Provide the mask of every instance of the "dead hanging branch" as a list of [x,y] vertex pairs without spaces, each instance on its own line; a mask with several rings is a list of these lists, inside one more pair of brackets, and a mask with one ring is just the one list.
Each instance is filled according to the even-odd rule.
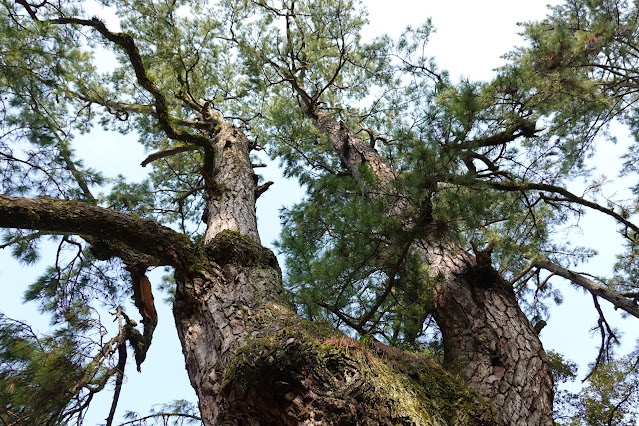
[[[118,337],[121,337],[118,342],[118,363],[116,369],[116,378],[114,394],[109,414],[106,420],[106,426],[112,426],[114,418],[124,378],[124,373],[126,365],[127,354],[126,345],[125,327],[123,325],[123,313],[122,309],[119,305],[116,312],[119,325],[119,333]],[[127,322],[128,318],[125,317]]]
[[619,341],[612,328],[606,318],[596,296],[592,294],[594,304],[599,316],[597,326],[592,330],[599,329],[601,338],[601,342],[599,352],[594,364],[590,372],[582,381],[582,383],[589,379],[601,363],[610,362],[610,352],[612,344]]

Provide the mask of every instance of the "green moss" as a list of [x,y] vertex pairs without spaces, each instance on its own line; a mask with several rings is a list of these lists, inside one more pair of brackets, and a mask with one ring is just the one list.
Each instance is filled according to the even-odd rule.
[[329,404],[322,408],[330,411],[348,424],[351,415],[353,421],[375,420],[375,424],[437,425],[441,424],[474,425],[491,424],[488,405],[468,388],[431,361],[375,343],[364,347],[354,340],[323,327],[315,328],[307,322],[287,328],[273,336],[252,340],[235,355],[224,373],[224,391],[255,406],[265,403],[256,399],[265,392],[281,405],[287,403],[286,395],[302,395],[309,383],[313,383],[313,393],[345,401],[348,407],[343,412]]
[[248,267],[253,266],[265,266],[280,269],[276,258],[272,251],[261,246],[260,244],[236,231],[226,230],[219,233],[206,247],[206,252],[208,256],[220,264],[232,264],[238,266]]

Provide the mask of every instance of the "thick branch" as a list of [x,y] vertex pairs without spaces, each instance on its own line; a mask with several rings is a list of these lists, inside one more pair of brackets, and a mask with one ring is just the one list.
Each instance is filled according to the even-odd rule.
[[[88,95],[71,90],[67,87],[57,87],[70,97],[76,98],[86,102],[98,104],[104,107],[112,114],[130,114],[128,113],[149,115],[157,118],[158,116],[153,105],[137,104],[132,104],[111,100],[104,99],[96,92],[95,96]],[[171,123],[200,130],[209,131],[221,123],[221,119],[213,114],[210,114],[205,117],[199,114],[201,120],[192,120],[181,118],[171,115],[169,118]],[[49,83],[43,80],[47,84]]]
[[536,266],[540,267],[569,280],[575,284],[587,290],[595,296],[599,296],[613,304],[617,308],[619,308],[639,319],[639,306],[636,302],[624,297],[619,293],[595,282],[587,278],[580,274],[562,267],[553,263],[542,257],[535,261]]
[[186,259],[195,254],[194,246],[187,237],[153,221],[103,208],[74,201],[42,198],[33,199],[0,195],[0,227],[27,229],[55,232],[66,232],[89,236],[109,241],[119,242],[136,251],[154,257],[159,265],[183,266],[187,263]]
[[485,147],[500,146],[513,141],[521,137],[533,137],[539,130],[535,128],[535,122],[531,120],[521,120],[521,121],[501,132],[482,138],[475,140],[463,142],[460,146],[463,148],[470,148]]

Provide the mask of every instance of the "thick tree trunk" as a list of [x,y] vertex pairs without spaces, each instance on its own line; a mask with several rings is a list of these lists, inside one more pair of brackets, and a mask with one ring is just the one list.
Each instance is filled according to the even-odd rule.
[[270,251],[260,246],[255,219],[256,182],[249,160],[250,143],[242,133],[229,127],[217,140],[214,173],[215,181],[209,196],[205,254],[207,264],[177,268],[175,276],[177,284],[174,314],[191,382],[198,396],[203,421],[207,425],[379,424],[384,425],[407,424],[422,425],[438,423],[457,424],[488,424],[490,420],[483,404],[439,367],[419,357],[407,355],[376,343],[363,346],[325,326],[310,324],[299,317],[285,295],[276,258]]
[[174,308],[174,314],[179,336],[183,346],[188,374],[198,396],[202,419],[206,425],[223,424],[237,415],[230,400],[222,396],[224,371],[240,348],[245,346],[248,340],[275,334],[296,318],[292,308],[286,301],[282,287],[277,285],[280,281],[280,273],[274,255],[238,233],[225,231],[218,235],[208,250],[212,260],[209,265],[201,265],[200,271],[186,275],[176,272],[178,288]]
[[[413,241],[411,252],[426,265],[432,278],[437,278],[435,289],[435,317],[443,337],[446,361],[451,370],[459,373],[474,390],[492,402],[498,424],[507,425],[551,425],[553,393],[551,372],[541,343],[532,326],[521,310],[513,292],[490,265],[490,253],[484,253],[484,258],[478,259],[456,244],[451,233],[440,226],[433,226],[427,237]],[[355,135],[350,129],[323,113],[306,109],[305,113],[312,118],[317,128],[327,135],[343,164],[359,182],[365,192],[372,198],[394,196],[390,215],[406,215],[406,211],[416,210],[394,188],[395,173],[374,148]],[[361,175],[361,166],[366,166],[378,180],[376,188]],[[405,220],[406,230],[419,225],[417,218]]]
[[443,335],[445,363],[449,371],[459,373],[473,389],[492,403],[495,410],[495,421],[505,425],[552,425],[553,386],[550,369],[541,343],[530,322],[521,310],[512,289],[490,265],[489,253],[483,253],[476,257],[453,244],[439,245],[420,242],[418,246],[434,273],[439,275],[435,290],[435,318]]
[[226,231],[216,237],[207,250],[212,262],[187,275],[176,273],[178,288],[173,309],[190,379],[198,397],[204,425],[330,425],[339,424],[414,425],[447,424],[472,425],[493,424],[486,405],[468,389],[438,366],[418,356],[406,354],[375,342],[361,344],[324,325],[308,323],[295,314],[285,297],[274,255],[240,234]]

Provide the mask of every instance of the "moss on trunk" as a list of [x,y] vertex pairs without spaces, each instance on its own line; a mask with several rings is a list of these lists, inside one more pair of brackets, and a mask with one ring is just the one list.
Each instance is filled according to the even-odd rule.
[[466,386],[431,361],[417,355],[405,353],[376,342],[365,345],[328,328],[301,321],[298,325],[291,326],[273,336],[252,340],[237,352],[224,372],[223,393],[233,407],[238,420],[260,419],[262,424],[300,424],[308,420],[321,424],[432,425],[442,424],[473,425],[492,424],[492,417],[487,404]]

